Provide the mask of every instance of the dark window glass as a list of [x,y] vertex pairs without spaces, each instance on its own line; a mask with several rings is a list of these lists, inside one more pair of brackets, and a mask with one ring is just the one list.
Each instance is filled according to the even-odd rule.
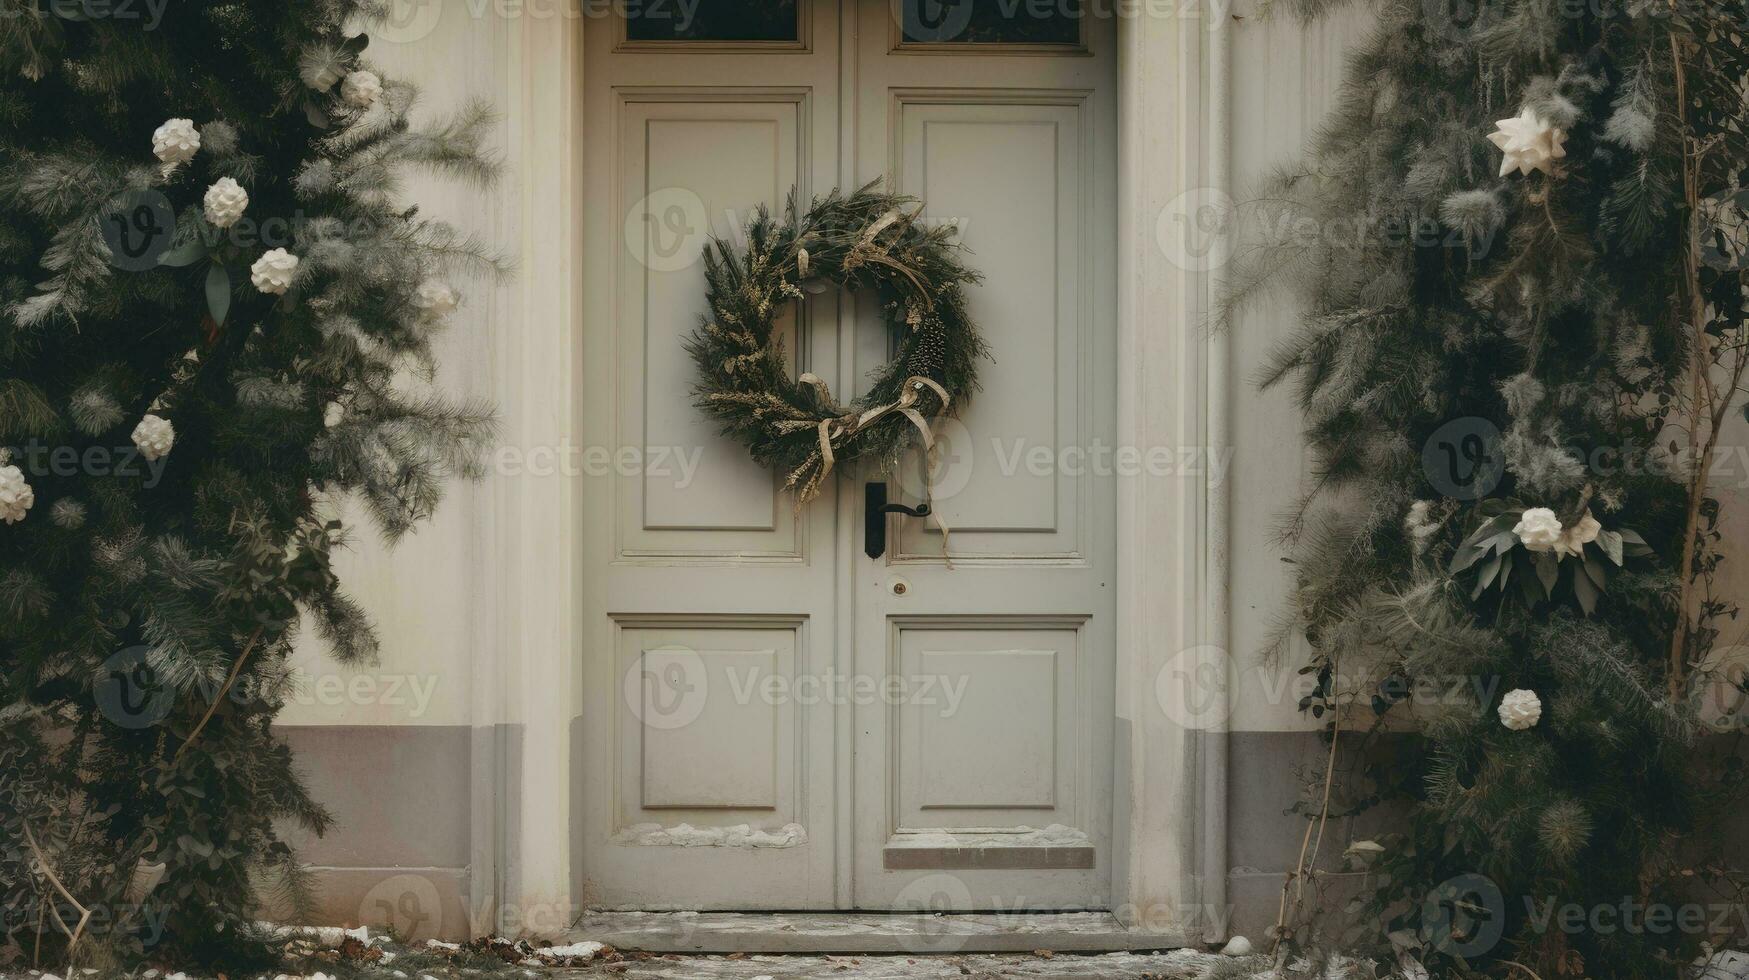
[[904,41],[916,43],[1078,44],[1080,39],[1081,0],[899,0]]
[[625,0],[628,39],[635,41],[708,41],[712,42],[795,41],[799,39],[797,0],[698,0],[684,3],[679,0]]

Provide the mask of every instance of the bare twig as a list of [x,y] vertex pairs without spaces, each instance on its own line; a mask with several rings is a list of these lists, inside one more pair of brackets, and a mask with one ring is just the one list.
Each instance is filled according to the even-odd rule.
[[21,825],[27,842],[37,861],[39,869],[57,892],[81,914],[77,927],[69,928],[50,902],[49,908],[55,922],[69,936],[68,951],[69,962],[93,912],[79,902],[65,886],[55,873],[50,861],[39,845],[27,821],[22,821]]
[[258,627],[235,662],[229,675],[200,720],[177,751],[174,761],[179,761],[193,744],[209,722],[216,710],[238,678],[242,669],[262,635],[263,628]]
[[[1749,359],[1740,345],[1733,347],[1716,346],[1707,333],[1707,301],[1701,285],[1701,229],[1700,170],[1702,159],[1712,147],[1698,144],[1689,132],[1687,66],[1679,34],[1670,35],[1676,91],[1676,105],[1683,146],[1682,176],[1688,222],[1683,284],[1693,341],[1688,416],[1689,459],[1693,468],[1689,475],[1688,496],[1674,626],[1669,655],[1668,693],[1672,702],[1683,700],[1687,677],[1687,649],[1691,633],[1690,606],[1692,601],[1701,514],[1707,493],[1709,474],[1734,393],[1741,384]],[[1730,380],[1723,398],[1711,370],[1727,350],[1733,353]],[[1702,422],[1708,427],[1703,438]],[[1677,0],[1669,0],[1673,10]]]
[[[1320,847],[1330,811],[1341,721],[1340,705],[1332,710],[1331,735],[1318,818],[1315,822],[1309,820],[1294,871],[1285,879],[1278,912],[1278,919],[1271,947],[1272,951],[1278,948],[1287,931],[1289,917],[1304,907],[1305,880],[1312,874],[1311,864],[1315,863],[1318,847],[1313,846],[1314,830]],[[1339,676],[1339,658],[1333,658],[1331,666],[1332,676]],[[1290,889],[1295,892],[1291,911],[1288,898]]]

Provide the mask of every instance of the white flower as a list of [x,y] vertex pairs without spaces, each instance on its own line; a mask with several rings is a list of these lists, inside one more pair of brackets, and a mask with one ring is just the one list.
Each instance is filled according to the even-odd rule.
[[171,422],[156,415],[146,414],[132,432],[132,440],[148,461],[156,461],[169,453],[173,447],[175,434]]
[[341,97],[346,103],[361,108],[367,108],[374,104],[382,91],[381,79],[375,74],[367,70],[358,70],[347,75],[341,85]]
[[337,401],[329,401],[325,407],[324,412],[324,426],[331,429],[341,424],[346,414],[345,407]]
[[319,64],[311,63],[302,67],[304,80],[309,87],[321,92],[326,92],[343,77],[344,68],[338,59],[324,59]]
[[231,177],[223,177],[210,186],[204,196],[204,213],[209,223],[219,228],[228,228],[241,218],[249,201],[247,191]]
[[1505,177],[1515,169],[1526,176],[1538,170],[1550,173],[1553,161],[1565,157],[1564,141],[1567,134],[1539,116],[1531,108],[1524,108],[1518,117],[1496,121],[1497,130],[1487,138],[1505,153],[1499,176]]
[[282,248],[275,248],[262,255],[251,267],[251,280],[255,287],[263,293],[282,294],[288,290],[299,265],[299,258]]
[[1404,526],[1410,537],[1412,546],[1417,555],[1425,553],[1430,545],[1433,537],[1440,529],[1442,521],[1436,520],[1432,510],[1432,501],[1418,500],[1413,502],[1404,521]]
[[1527,550],[1533,552],[1546,552],[1554,548],[1560,539],[1562,532],[1561,526],[1554,512],[1548,508],[1530,508],[1523,512],[1520,520],[1513,529],[1513,533],[1517,535]]
[[1540,719],[1542,712],[1542,704],[1535,692],[1524,689],[1515,689],[1505,695],[1497,711],[1502,724],[1512,730],[1523,730],[1535,726]]
[[1561,537],[1556,543],[1554,549],[1558,557],[1563,558],[1569,555],[1582,558],[1584,544],[1595,542],[1601,530],[1601,524],[1587,511],[1576,524],[1563,530]]
[[417,303],[421,310],[427,317],[436,318],[446,315],[457,308],[460,298],[448,283],[435,279],[426,279],[417,288]]
[[22,520],[34,504],[35,499],[33,490],[25,481],[21,470],[17,466],[6,465],[0,467],[0,519],[10,525]]
[[173,118],[165,122],[154,131],[152,142],[154,155],[162,162],[172,165],[183,163],[193,158],[200,146],[200,136],[191,119]]
[[1419,549],[1425,547],[1427,540],[1440,529],[1441,522],[1435,520],[1432,511],[1432,501],[1418,500],[1413,502],[1404,522],[1405,529],[1410,533]]

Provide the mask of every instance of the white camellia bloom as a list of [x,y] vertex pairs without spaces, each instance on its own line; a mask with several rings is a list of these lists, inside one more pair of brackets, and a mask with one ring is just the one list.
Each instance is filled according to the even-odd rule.
[[1432,502],[1427,500],[1416,500],[1412,504],[1404,522],[1406,529],[1411,536],[1417,552],[1425,550],[1431,537],[1440,530],[1440,523],[1434,520],[1432,510]]
[[367,70],[358,70],[347,75],[341,85],[341,97],[346,103],[361,108],[367,108],[374,104],[382,91],[381,79],[375,74]]
[[1505,152],[1499,176],[1503,177],[1515,170],[1526,176],[1535,171],[1551,172],[1553,161],[1565,157],[1564,143],[1566,134],[1528,108],[1524,108],[1518,117],[1496,121],[1497,131],[1489,135],[1488,139]]
[[156,415],[146,414],[132,432],[132,440],[143,456],[152,461],[156,461],[169,453],[173,447],[175,435],[171,422]]
[[173,118],[166,121],[155,130],[152,141],[154,155],[162,162],[173,165],[183,163],[193,158],[200,147],[200,136],[191,119]]
[[15,524],[22,520],[34,504],[34,491],[25,481],[21,470],[17,466],[6,465],[0,467],[0,519],[7,524]]
[[452,287],[445,282],[435,279],[426,279],[417,287],[417,302],[421,310],[426,316],[434,318],[445,316],[456,309],[459,303],[459,297]]
[[1501,723],[1511,730],[1524,730],[1537,725],[1542,713],[1542,704],[1535,692],[1525,689],[1515,689],[1505,695],[1497,710]]
[[216,228],[229,228],[241,218],[249,202],[247,191],[233,178],[223,177],[211,185],[205,193],[203,204],[206,218]]
[[1563,530],[1562,534],[1554,549],[1558,557],[1564,558],[1569,555],[1581,557],[1583,553],[1583,546],[1596,541],[1601,529],[1600,523],[1587,511],[1577,523]]
[[320,66],[313,66],[313,70],[306,68],[305,80],[308,85],[317,91],[326,92],[343,77],[343,69],[339,61],[328,61]]
[[251,280],[257,289],[268,294],[283,294],[289,289],[299,264],[299,258],[283,248],[274,248],[265,253],[251,267]]
[[324,411],[324,424],[326,428],[334,428],[343,422],[346,414],[345,407],[337,401],[331,401],[326,404]]
[[1561,538],[1562,528],[1555,513],[1550,508],[1531,508],[1524,511],[1513,530],[1528,551],[1537,552],[1546,552],[1554,548]]

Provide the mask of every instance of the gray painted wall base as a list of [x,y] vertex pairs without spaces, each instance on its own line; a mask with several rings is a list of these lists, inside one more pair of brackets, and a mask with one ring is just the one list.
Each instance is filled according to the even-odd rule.
[[[464,940],[492,927],[491,882],[482,880],[471,848],[481,817],[470,797],[472,731],[465,726],[282,727],[277,732],[291,744],[314,797],[334,811],[338,824],[326,839],[316,839],[288,827],[288,837],[315,873],[319,890],[318,924],[392,926],[405,936]],[[1315,732],[1233,732],[1229,739],[1227,915],[1233,932],[1258,941],[1277,915],[1283,872],[1294,864],[1307,823],[1291,812],[1306,772],[1315,772],[1327,752]],[[1020,950],[1043,948],[1093,950],[1168,948],[1184,945],[1181,937],[1136,935],[1098,914],[1099,924],[1058,928],[1051,944],[1018,932],[961,924],[974,933],[957,949]],[[889,930],[896,916],[870,915],[864,938],[855,939],[841,931],[810,950],[808,932],[785,932],[755,940],[744,931],[691,946],[675,938],[661,948],[684,952],[704,950],[810,952],[833,950],[908,952],[895,938],[879,939],[881,922]],[[1379,828],[1332,821],[1320,865],[1332,870],[1352,835],[1369,836]],[[564,930],[575,913],[556,908],[535,930],[547,937]],[[638,940],[653,950],[657,937],[645,933]],[[927,942],[930,934],[914,931],[913,943]]]
[[568,938],[604,942],[621,949],[669,953],[730,952],[765,953],[868,953],[917,954],[970,952],[1093,951],[1168,949],[1185,945],[1181,937],[1137,933],[1124,929],[1111,914],[1101,912],[984,914],[642,912],[604,912],[585,915]]

